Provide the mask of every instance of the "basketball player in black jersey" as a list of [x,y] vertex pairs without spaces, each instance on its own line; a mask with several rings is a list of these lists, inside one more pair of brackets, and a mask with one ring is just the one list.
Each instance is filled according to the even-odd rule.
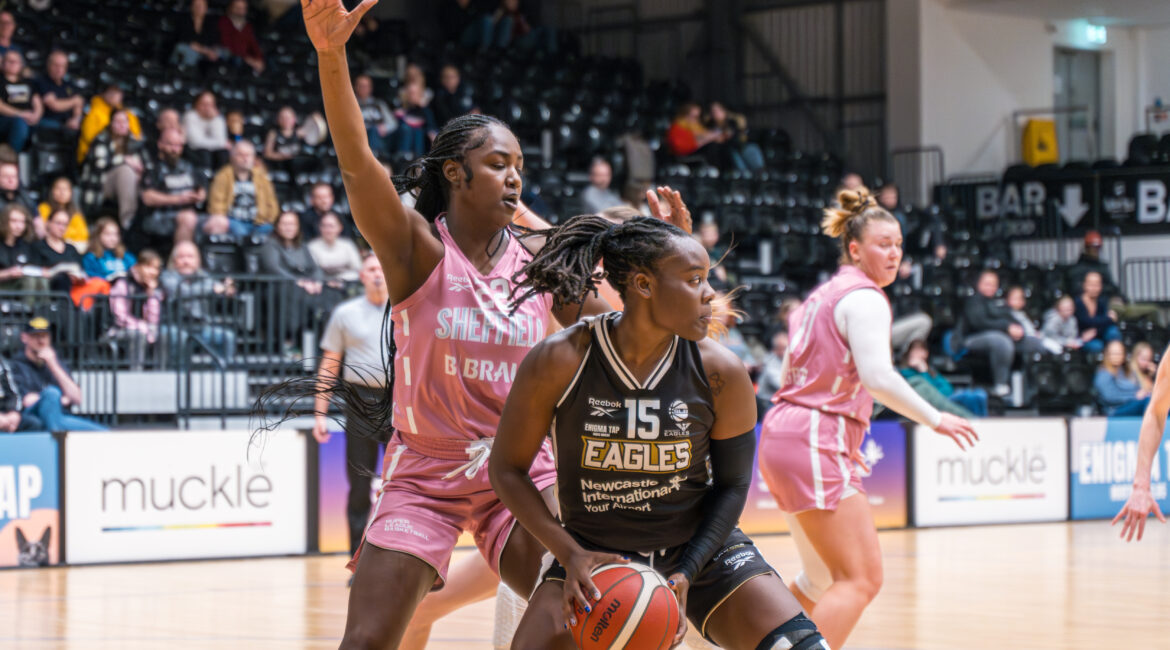
[[[580,303],[602,278],[593,272],[600,260],[606,277],[624,300],[624,309],[573,326],[536,345],[521,364],[504,409],[489,466],[493,487],[521,524],[543,543],[556,558],[534,593],[512,643],[515,649],[574,648],[566,624],[571,622],[574,601],[589,609],[600,595],[589,577],[595,567],[627,558],[649,565],[668,577],[685,613],[674,644],[685,637],[687,617],[705,637],[722,647],[740,649],[828,649],[820,634],[748,537],[736,528],[750,485],[755,445],[756,408],[751,382],[741,362],[729,350],[706,338],[715,294],[706,281],[711,261],[702,246],[680,229],[655,219],[637,218],[617,226],[597,216],[581,216],[552,231],[547,245],[521,273],[517,301],[534,292],[552,293],[558,304]],[[557,491],[563,525],[552,516],[526,472],[551,429],[557,463]]]

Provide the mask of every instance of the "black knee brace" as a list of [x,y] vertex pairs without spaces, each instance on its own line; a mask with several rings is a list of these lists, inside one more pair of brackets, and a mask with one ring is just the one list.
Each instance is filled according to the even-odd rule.
[[829,646],[817,629],[815,624],[801,612],[766,635],[755,650],[830,650]]

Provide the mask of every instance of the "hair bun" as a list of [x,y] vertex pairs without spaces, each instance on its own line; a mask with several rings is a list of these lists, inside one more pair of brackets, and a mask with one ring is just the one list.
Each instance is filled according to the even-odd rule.
[[874,198],[866,188],[860,188],[856,190],[842,190],[838,195],[838,201],[842,208],[851,214],[859,214],[869,207],[876,205]]

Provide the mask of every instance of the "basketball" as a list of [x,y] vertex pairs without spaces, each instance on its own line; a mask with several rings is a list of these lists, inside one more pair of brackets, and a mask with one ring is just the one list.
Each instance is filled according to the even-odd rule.
[[650,567],[637,564],[606,564],[593,571],[592,578],[601,595],[589,613],[576,606],[577,625],[571,627],[574,641],[581,650],[603,650],[623,648],[629,650],[664,650],[669,648],[678,628],[680,615],[677,598],[663,577]]

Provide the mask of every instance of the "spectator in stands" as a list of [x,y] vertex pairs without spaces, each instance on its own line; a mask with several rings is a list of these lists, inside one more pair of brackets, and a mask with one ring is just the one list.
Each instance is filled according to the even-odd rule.
[[757,364],[751,348],[742,333],[738,328],[738,323],[746,315],[735,308],[731,298],[725,293],[717,292],[714,301],[727,308],[717,310],[714,319],[720,324],[715,326],[716,340],[737,356],[749,369],[754,368]]
[[1116,416],[1140,416],[1144,413],[1149,402],[1150,391],[1142,388],[1137,377],[1126,364],[1126,351],[1124,343],[1119,340],[1112,340],[1105,346],[1103,358],[1094,378],[1094,384],[1100,408],[1105,415]]
[[32,419],[25,421],[20,414],[23,409],[21,402],[21,396],[16,386],[14,375],[7,362],[0,356],[0,432],[33,431],[40,427],[41,423]]
[[[928,340],[933,327],[933,320],[930,315],[924,313],[918,300],[912,296],[910,300],[891,300],[894,319],[892,325],[892,348],[895,354],[903,354],[912,342],[918,340]],[[894,285],[886,289],[889,294],[894,295],[893,287],[900,284],[908,284],[916,291],[922,287],[915,285],[914,273],[916,269],[914,263],[903,257]]]
[[726,139],[731,150],[731,156],[736,168],[742,171],[758,172],[764,169],[765,165],[764,156],[758,144],[748,141],[746,119],[742,114],[728,112],[721,102],[711,102],[709,110],[707,127],[712,131],[723,134]]
[[698,238],[701,245],[707,250],[712,264],[710,281],[717,291],[728,290],[728,275],[726,267],[721,263],[728,251],[727,245],[720,242],[721,237],[718,226],[714,221],[703,221],[699,227]]
[[22,418],[41,422],[38,429],[53,431],[105,431],[104,427],[88,419],[73,415],[69,412],[70,408],[80,403],[82,398],[81,388],[70,374],[68,366],[60,360],[52,345],[51,325],[47,319],[38,316],[31,319],[24,327],[21,337],[23,352],[11,362],[17,390],[22,394]]
[[904,238],[909,239],[912,234],[909,225],[907,217],[900,202],[899,189],[897,185],[891,182],[887,182],[879,187],[876,195],[876,199],[879,205],[892,214],[901,226]]
[[843,189],[853,191],[860,189],[865,187],[865,183],[860,174],[853,172],[847,172],[842,176],[838,191],[838,192]]
[[14,203],[23,207],[31,213],[33,212],[35,203],[24,189],[20,186],[20,169],[16,162],[4,160],[0,162],[0,207]]
[[547,26],[534,25],[530,15],[521,8],[520,0],[501,0],[493,17],[494,29],[494,45],[500,49],[513,48],[523,53],[535,49],[555,54],[557,48],[555,31]]
[[590,170],[590,186],[583,191],[582,198],[587,212],[597,214],[611,207],[622,205],[623,201],[610,187],[612,180],[612,169],[609,163],[601,157],[593,159]]
[[39,230],[43,233],[44,225],[52,213],[59,210],[66,210],[71,216],[65,235],[65,240],[80,251],[87,250],[89,238],[89,226],[77,203],[74,199],[74,192],[72,183],[68,177],[63,176],[56,179],[53,183],[48,197],[38,205],[39,219],[41,226]]
[[1137,378],[1140,388],[1147,393],[1152,393],[1158,366],[1154,359],[1154,350],[1150,343],[1142,341],[1135,344],[1131,352],[1130,370],[1132,375]]
[[357,280],[362,267],[362,256],[352,239],[342,236],[343,226],[340,216],[333,212],[326,212],[318,222],[320,236],[309,242],[307,248],[327,281],[346,282]]
[[312,160],[302,154],[305,143],[303,127],[299,129],[297,114],[293,108],[287,105],[280,108],[275,128],[269,130],[266,136],[263,158],[271,168],[284,170],[293,178],[299,173],[311,168]]
[[361,74],[354,78],[354,88],[356,97],[361,110],[370,146],[376,156],[385,157],[389,152],[389,145],[388,138],[397,128],[397,121],[387,103],[373,95],[373,81],[369,75]]
[[914,390],[936,409],[966,418],[988,416],[988,394],[984,389],[977,388],[956,391],[951,383],[929,364],[929,348],[925,340],[916,340],[911,343],[903,357],[900,372]]
[[758,409],[758,419],[762,420],[766,411],[772,407],[771,399],[781,386],[783,361],[789,342],[789,335],[785,326],[775,326],[769,339],[771,347],[758,375],[756,393]]
[[1086,273],[1095,272],[1099,274],[1104,284],[1103,292],[1108,295],[1115,295],[1119,292],[1109,264],[1101,259],[1101,252],[1103,245],[1103,238],[1097,230],[1090,230],[1084,235],[1082,252],[1069,272],[1069,280],[1073,286],[1082,285]]
[[114,112],[108,127],[94,138],[81,169],[80,179],[84,211],[90,214],[98,213],[105,200],[116,199],[118,218],[124,229],[129,227],[138,209],[139,186],[144,170],[143,154],[144,142],[131,131],[127,112],[119,109]]
[[180,114],[176,109],[168,107],[160,110],[157,117],[155,125],[157,135],[159,136],[169,129],[175,129],[184,135],[184,143],[185,141],[185,132]]
[[[107,129],[114,111],[123,110],[124,92],[117,83],[109,83],[104,89],[100,95],[96,95],[91,99],[89,108],[83,120],[79,139],[77,160],[80,164],[85,160],[91,143],[98,134]],[[142,131],[139,119],[132,111],[125,110],[129,122],[131,134],[135,137],[142,137]]]
[[236,144],[232,150],[229,164],[218,171],[212,181],[208,202],[208,219],[204,226],[205,234],[219,234],[230,233],[238,237],[245,237],[255,234],[266,234],[272,231],[272,224],[279,212],[279,207],[273,186],[263,165],[256,160],[255,149],[251,142],[245,140]]
[[402,107],[394,112],[398,125],[395,135],[396,144],[393,151],[415,157],[423,155],[429,147],[429,143],[437,131],[432,111],[424,104],[424,87],[417,81],[406,84],[400,93]]
[[218,30],[220,37],[220,43],[227,52],[236,60],[248,65],[257,74],[263,73],[265,66],[264,57],[251,25],[247,19],[248,4],[246,0],[230,0],[226,14],[219,19]]
[[37,128],[49,130],[62,130],[75,137],[80,128],[85,106],[84,99],[72,82],[67,78],[68,70],[68,54],[61,50],[54,50],[49,54],[46,64],[46,73],[38,82],[37,91],[40,95],[44,108],[44,113]]
[[447,42],[457,43],[468,49],[477,48],[486,49],[491,45],[492,18],[484,13],[479,0],[440,0],[437,18]]
[[419,106],[430,106],[435,94],[428,86],[426,76],[421,66],[416,63],[409,63],[405,69],[403,79],[403,86],[416,83],[422,87],[422,97]]
[[0,11],[0,57],[10,51],[14,51],[23,54],[23,48],[13,41],[17,26],[14,14],[8,10]]
[[127,273],[117,278],[111,285],[109,302],[115,325],[106,333],[110,339],[121,343],[128,348],[128,357],[132,370],[140,370],[144,367],[147,350],[159,339],[162,305],[165,295],[159,283],[162,264],[160,256],[152,250],[146,249],[141,252],[137,261]]
[[37,125],[43,116],[43,104],[31,81],[26,77],[23,56],[18,50],[10,49],[3,55],[2,66],[3,79],[0,79],[0,138],[16,152],[22,152],[33,128]]
[[191,162],[182,157],[186,139],[179,128],[168,128],[161,133],[157,144],[158,152],[156,157],[148,162],[142,181],[141,202],[149,209],[141,222],[142,230],[153,237],[171,239],[176,242],[193,240],[198,220],[197,208],[207,198],[207,191],[201,175],[197,174]]
[[997,303],[995,298],[999,288],[999,278],[995,271],[988,269],[980,274],[976,287],[976,293],[965,302],[963,320],[966,336],[963,344],[972,353],[985,355],[989,358],[994,384],[992,393],[998,397],[1007,396],[1011,391],[1009,383],[1011,370],[1016,350],[1028,355],[1043,349],[1038,339],[1025,337],[1024,328],[1014,320],[1008,308]]
[[163,328],[171,354],[187,354],[188,336],[197,339],[230,363],[234,357],[237,335],[230,327],[214,324],[212,320],[213,305],[220,300],[233,297],[237,291],[232,277],[217,281],[201,268],[201,259],[198,247],[191,241],[177,242],[171,253],[168,269],[161,274],[160,281],[168,300],[177,301],[176,313],[180,319],[176,326]]
[[442,67],[440,78],[440,86],[431,105],[438,126],[441,127],[453,118],[478,111],[474,101],[473,90],[469,82],[462,80],[459,68],[453,64],[447,64]]
[[225,119],[228,136],[229,147],[237,143],[245,138],[246,119],[243,112],[239,110],[231,110],[226,114]]
[[1101,274],[1095,271],[1089,271],[1083,277],[1081,294],[1074,296],[1076,318],[1081,337],[1085,342],[1084,347],[1091,352],[1101,352],[1107,342],[1121,339],[1121,334],[1117,324],[1118,318],[1116,313],[1109,307],[1107,298],[1103,293],[1103,280]]
[[43,291],[49,287],[44,277],[25,277],[25,266],[34,266],[36,258],[32,249],[34,239],[31,224],[33,220],[31,212],[18,203],[12,203],[0,210],[0,289],[11,290]]
[[[301,232],[304,237],[312,239],[319,235],[319,223],[325,214],[335,211],[335,195],[332,186],[325,182],[317,182],[312,187],[309,194],[309,207],[300,214]],[[349,230],[343,226],[343,231]]]
[[702,124],[700,106],[692,102],[686,102],[680,106],[667,133],[667,144],[672,154],[679,157],[700,156],[705,159],[707,163],[723,169],[729,169],[734,166],[730,154],[731,150],[727,145],[728,136],[721,132],[707,130]]
[[31,249],[31,264],[49,269],[56,269],[49,275],[49,286],[53,291],[70,292],[75,282],[80,283],[86,279],[82,266],[82,257],[78,250],[63,239],[72,215],[66,210],[58,210],[50,215],[46,225],[46,231],[44,239],[33,242]]
[[109,217],[102,217],[95,222],[90,239],[89,250],[82,259],[83,268],[88,276],[105,280],[111,282],[124,275],[136,264],[137,260],[133,253],[129,252],[123,243],[121,229],[117,221]]
[[1027,298],[1024,289],[1019,286],[1010,286],[1005,295],[1005,301],[1012,317],[1024,330],[1024,345],[1029,349],[1035,350],[1042,349],[1053,354],[1059,354],[1064,350],[1061,343],[1054,339],[1047,339],[1037,330],[1035,322],[1031,318],[1027,311]]
[[1080,334],[1075,315],[1075,302],[1071,296],[1065,295],[1059,298],[1055,306],[1045,312],[1041,332],[1044,337],[1058,342],[1066,349],[1079,349],[1084,345],[1085,341]]
[[219,111],[215,94],[209,90],[205,90],[196,97],[192,107],[183,116],[183,126],[187,140],[188,149],[200,167],[220,167],[226,162],[231,144],[226,121]]
[[299,217],[295,212],[285,211],[278,216],[272,233],[261,247],[260,256],[260,267],[262,273],[279,276],[296,282],[307,294],[314,295],[322,293],[324,276],[302,238]]
[[215,21],[207,20],[208,5],[206,0],[192,0],[190,4],[190,13],[178,19],[177,30],[175,37],[176,44],[171,56],[171,62],[181,67],[190,68],[204,61],[215,62],[221,57],[221,44]]

